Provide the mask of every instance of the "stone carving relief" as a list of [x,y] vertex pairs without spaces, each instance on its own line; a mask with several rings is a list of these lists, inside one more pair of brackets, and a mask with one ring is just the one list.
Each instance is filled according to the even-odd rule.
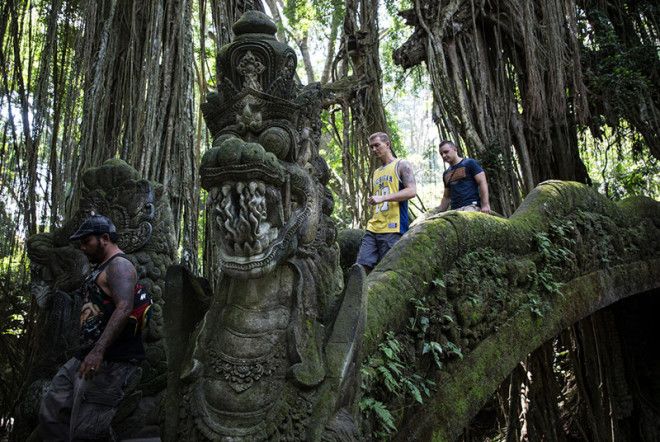
[[[208,191],[207,212],[209,219],[212,255],[223,272],[214,287],[177,266],[168,271],[165,299],[165,316],[169,365],[164,440],[318,440],[338,434],[355,435],[353,396],[357,386],[357,361],[364,318],[364,271],[358,267],[353,268],[345,290],[341,271],[335,226],[330,217],[334,203],[328,189],[329,169],[317,151],[320,134],[320,88],[317,83],[300,88],[293,82],[296,60],[291,48],[275,39],[276,25],[262,13],[250,10],[234,25],[235,41],[221,49],[218,62],[221,80],[218,92],[210,95],[202,110],[214,138],[213,147],[203,156],[200,173],[203,187]],[[337,421],[345,428],[338,432]]]
[[[87,257],[67,240],[84,218],[92,212],[109,216],[117,227],[119,235],[119,245],[136,267],[140,283],[148,289],[154,299],[153,315],[145,336],[147,356],[143,369],[142,380],[133,398],[125,406],[134,407],[143,399],[163,391],[166,385],[166,360],[162,324],[162,296],[166,269],[172,265],[175,252],[172,217],[168,201],[163,197],[161,188],[140,177],[138,172],[120,160],[108,160],[102,166],[87,170],[82,177],[83,182],[80,208],[60,229],[30,237],[27,243],[32,275],[31,291],[40,309],[37,326],[37,345],[27,378],[26,397],[21,410],[21,419],[27,431],[36,424],[36,417],[42,389],[52,378],[59,366],[73,355],[78,344],[80,300],[78,290],[90,269]],[[117,427],[129,432],[140,427],[143,416],[136,416],[134,421]]]

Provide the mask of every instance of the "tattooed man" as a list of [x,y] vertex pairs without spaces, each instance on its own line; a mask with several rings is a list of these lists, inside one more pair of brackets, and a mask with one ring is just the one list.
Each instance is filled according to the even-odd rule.
[[367,201],[374,207],[374,213],[369,222],[359,250],[357,262],[368,272],[375,266],[408,229],[408,201],[416,196],[416,183],[412,167],[408,161],[396,158],[392,152],[390,138],[386,133],[378,132],[369,136],[369,147],[372,154],[382,165],[374,172],[371,195]]
[[81,250],[96,267],[85,281],[82,291],[83,303],[80,320],[81,332],[79,349],[76,355],[62,366],[53,379],[42,401],[39,414],[41,435],[44,440],[112,440],[114,436],[111,427],[111,422],[124,395],[125,389],[139,374],[138,364],[145,356],[140,330],[129,321],[134,303],[134,296],[137,280],[136,270],[116,243],[118,236],[114,225],[109,218],[101,215],[91,215],[69,239],[79,242]]

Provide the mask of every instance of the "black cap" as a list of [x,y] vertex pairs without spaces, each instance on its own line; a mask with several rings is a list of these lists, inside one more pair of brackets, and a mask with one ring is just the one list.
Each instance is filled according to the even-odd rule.
[[68,240],[74,241],[92,234],[98,235],[106,233],[116,233],[117,231],[115,226],[109,218],[102,215],[91,215],[85,219],[78,229]]

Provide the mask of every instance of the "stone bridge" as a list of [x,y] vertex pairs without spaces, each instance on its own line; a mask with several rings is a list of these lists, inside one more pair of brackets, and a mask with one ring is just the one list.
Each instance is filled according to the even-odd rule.
[[[407,388],[388,385],[381,367],[399,362],[399,370],[387,370],[391,376],[414,383],[424,404],[393,416],[398,428],[396,440],[453,440],[460,434],[517,364],[533,351],[571,325],[622,299],[660,288],[660,203],[649,199],[635,198],[615,204],[585,186],[576,183],[552,181],[539,185],[509,219],[474,213],[453,212],[432,216],[414,226],[367,278],[368,295],[363,370],[368,388],[364,395],[372,395],[393,409],[406,406],[391,397]],[[429,378],[426,387],[409,367]]]

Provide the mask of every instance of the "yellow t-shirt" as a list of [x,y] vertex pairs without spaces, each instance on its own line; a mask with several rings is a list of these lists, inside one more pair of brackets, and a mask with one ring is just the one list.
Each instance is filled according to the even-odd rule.
[[[407,231],[408,227],[408,202],[385,201],[374,206],[374,213],[367,225],[367,230],[373,233],[403,233]],[[402,160],[398,159],[386,165],[380,167],[374,173],[372,187],[372,195],[383,195],[395,193],[402,189],[403,185],[398,175],[398,164]]]

